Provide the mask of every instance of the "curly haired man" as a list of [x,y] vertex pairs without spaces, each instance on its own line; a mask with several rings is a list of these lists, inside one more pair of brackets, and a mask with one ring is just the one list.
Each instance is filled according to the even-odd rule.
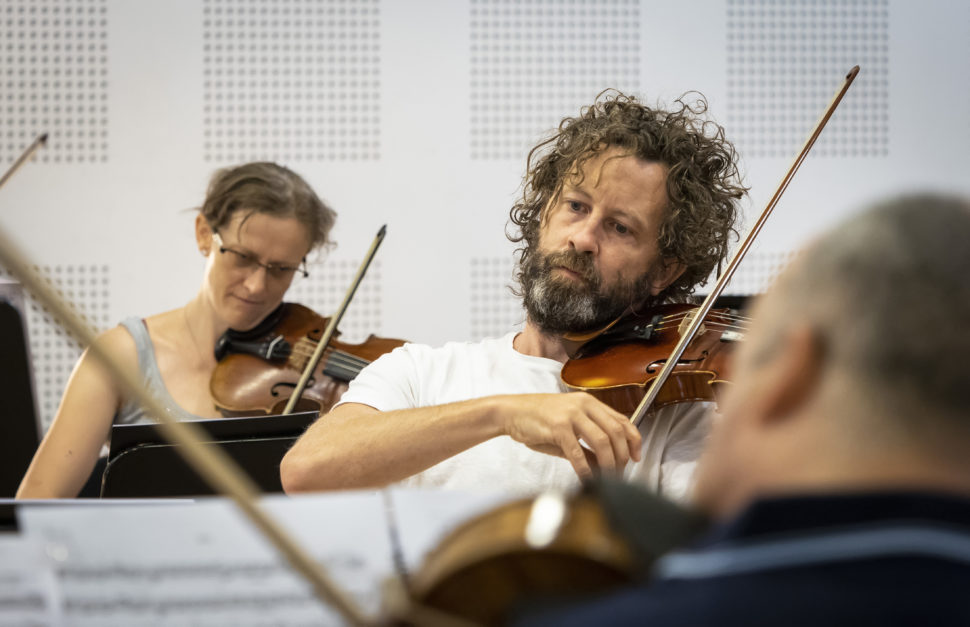
[[451,343],[439,348],[410,344],[374,362],[358,376],[337,406],[309,429],[282,461],[281,476],[287,492],[382,486],[396,481],[415,486],[504,489],[512,495],[572,486],[592,471],[588,456],[602,469],[617,471],[677,499],[684,496],[708,426],[707,407],[699,404],[668,407],[637,429],[624,416],[584,392],[567,393],[558,374],[574,347],[563,334],[593,330],[629,311],[684,298],[723,260],[742,194],[734,150],[719,126],[704,117],[707,103],[685,104],[668,111],[651,108],[624,94],[607,93],[576,117],[563,119],[556,134],[530,151],[522,198],[510,211],[518,232],[510,238],[521,245],[517,276],[527,315],[524,331],[475,343]]

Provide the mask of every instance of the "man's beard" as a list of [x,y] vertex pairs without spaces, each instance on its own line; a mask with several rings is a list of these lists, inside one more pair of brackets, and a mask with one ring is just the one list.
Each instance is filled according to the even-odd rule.
[[[524,294],[524,304],[530,320],[544,333],[559,335],[586,331],[604,326],[650,296],[652,274],[651,269],[630,281],[621,281],[606,290],[602,287],[603,279],[596,271],[591,256],[570,249],[546,254],[537,250],[528,256],[522,267],[522,287]],[[580,275],[580,280],[553,276],[553,269],[563,267]]]

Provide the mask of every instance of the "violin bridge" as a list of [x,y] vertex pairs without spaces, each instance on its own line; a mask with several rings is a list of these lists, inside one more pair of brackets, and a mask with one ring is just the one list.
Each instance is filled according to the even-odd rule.
[[732,330],[726,330],[721,334],[720,341],[725,342],[740,342],[744,340],[745,335],[743,332]]
[[[678,328],[679,335],[684,335],[693,322],[696,316],[696,309],[692,309],[685,313],[684,317]],[[698,336],[703,335],[706,331],[706,327],[702,324],[696,334]]]

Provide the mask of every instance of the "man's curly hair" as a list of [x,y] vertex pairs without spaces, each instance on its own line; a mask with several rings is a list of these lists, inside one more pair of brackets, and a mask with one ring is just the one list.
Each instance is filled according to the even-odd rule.
[[565,178],[580,174],[585,163],[608,148],[618,147],[630,155],[649,162],[658,162],[666,166],[668,206],[658,234],[661,260],[674,260],[686,266],[684,273],[658,296],[658,302],[682,301],[707,280],[713,270],[725,257],[738,212],[737,203],[748,189],[741,185],[735,148],[725,139],[723,127],[704,117],[708,103],[699,93],[696,102],[689,104],[681,97],[673,111],[654,109],[642,104],[634,97],[608,89],[599,95],[593,105],[583,108],[578,117],[563,119],[555,135],[537,145],[529,153],[522,197],[510,210],[510,219],[519,229],[518,234],[507,234],[511,242],[525,242],[519,251],[517,279],[521,288],[525,262],[536,251],[544,208],[560,194]]

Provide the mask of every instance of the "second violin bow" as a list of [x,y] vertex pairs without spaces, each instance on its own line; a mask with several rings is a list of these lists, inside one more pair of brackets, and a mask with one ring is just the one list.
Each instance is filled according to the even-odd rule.
[[385,236],[387,228],[386,224],[381,227],[371,244],[341,304],[330,318],[328,325],[317,344],[316,348],[305,367],[299,380],[282,413],[287,414],[292,413],[332,338],[338,325],[350,303],[369,266]]

